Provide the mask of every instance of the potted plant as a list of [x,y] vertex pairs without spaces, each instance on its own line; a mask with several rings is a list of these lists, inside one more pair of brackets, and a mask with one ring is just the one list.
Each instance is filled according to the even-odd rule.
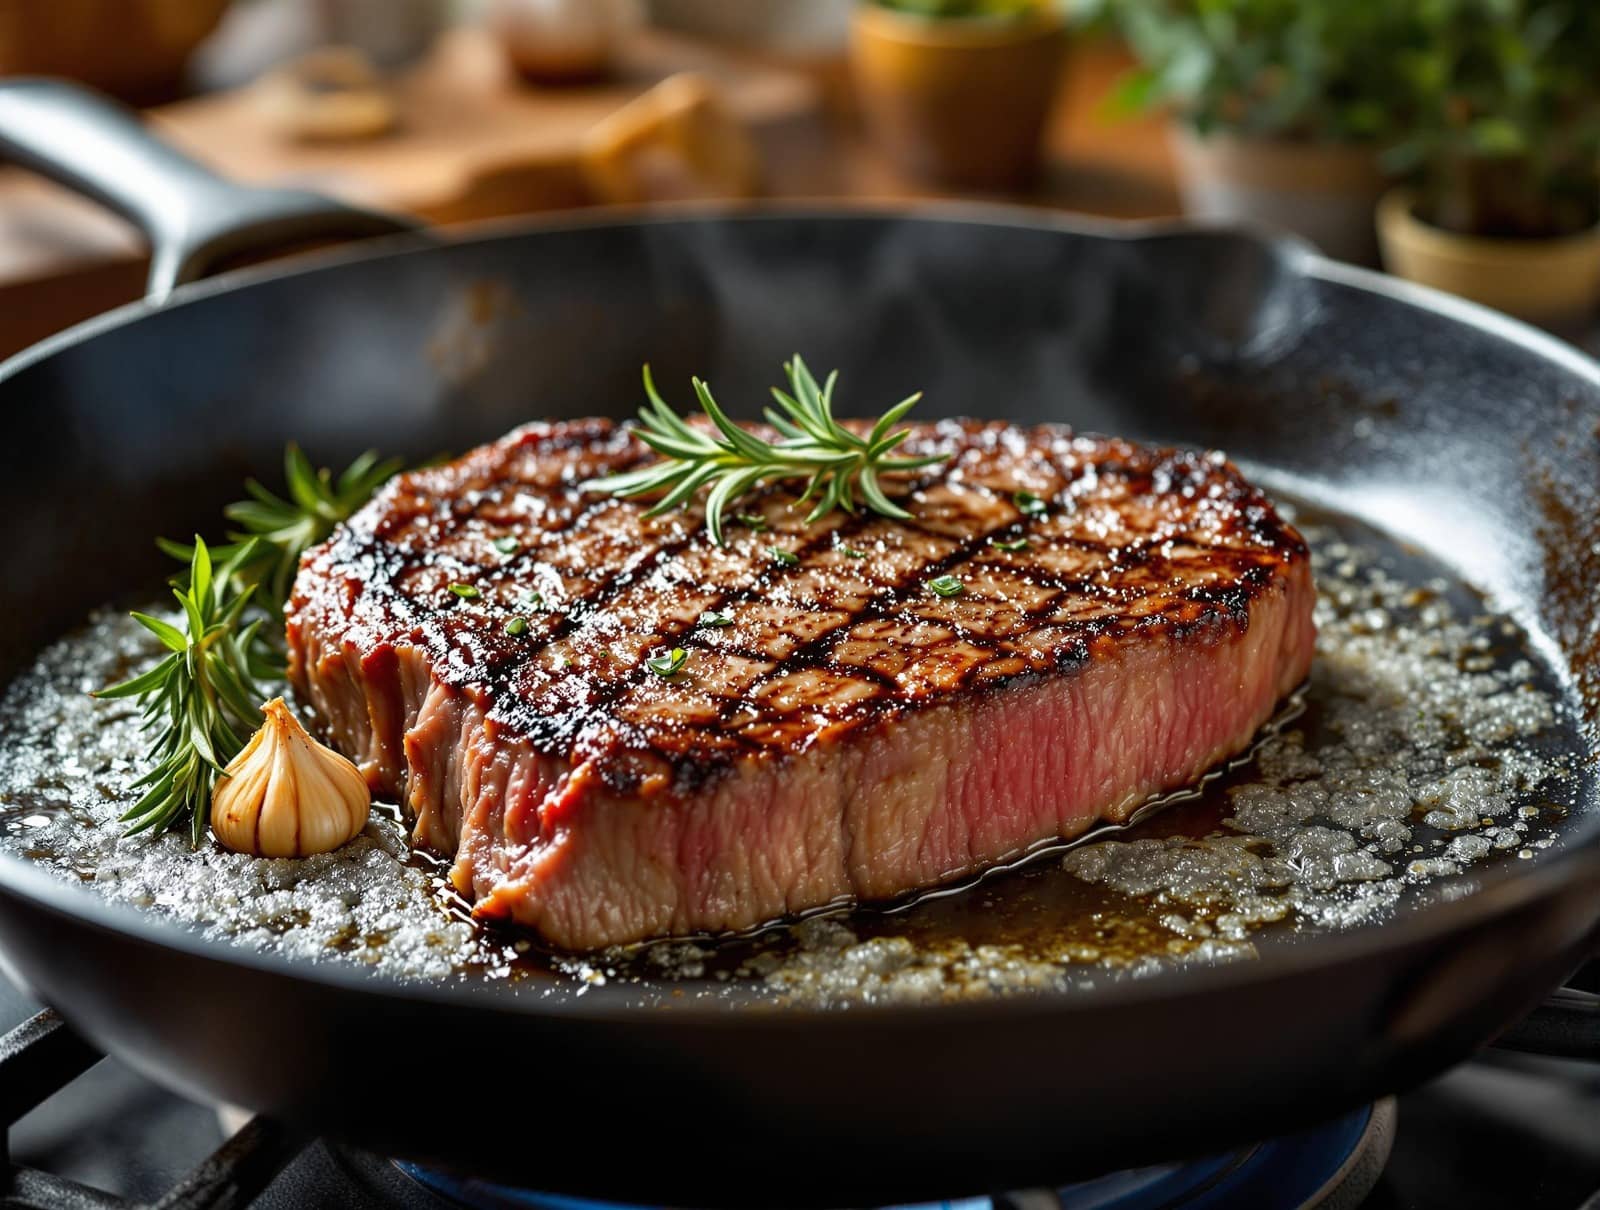
[[859,103],[870,130],[893,160],[913,175],[933,183],[972,188],[1005,190],[1023,186],[1037,168],[1041,140],[1057,87],[1066,45],[1066,18],[1055,0],[861,0],[853,14],[851,60]]
[[1549,327],[1566,328],[1588,316],[1600,295],[1600,8],[1587,0],[1439,0],[1423,8],[1424,35],[1405,61],[1410,128],[1389,154],[1392,165],[1409,173],[1410,181],[1385,196],[1378,212],[1385,267],[1408,278],[1451,291]]
[[1122,80],[1111,102],[1114,109],[1166,108],[1173,118],[1173,149],[1185,212],[1206,219],[1257,222],[1299,233],[1336,258],[1372,263],[1377,259],[1372,210],[1386,183],[1378,158],[1395,120],[1395,60],[1415,37],[1408,4],[1339,0],[1101,0],[1100,6],[1125,39],[1139,65]]

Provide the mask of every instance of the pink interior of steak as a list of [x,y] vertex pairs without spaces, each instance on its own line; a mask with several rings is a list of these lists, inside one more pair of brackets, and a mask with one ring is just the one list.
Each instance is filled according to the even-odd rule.
[[[577,482],[648,456],[623,429],[595,421],[527,427],[450,465],[402,477],[303,564],[289,622],[293,676],[341,747],[359,756],[374,785],[403,797],[420,843],[456,857],[455,880],[483,916],[513,919],[570,948],[749,925],[846,897],[884,898],[947,880],[1128,811],[1242,748],[1310,665],[1312,588],[1304,543],[1223,459],[1074,435],[1063,429],[951,423],[916,428],[910,450],[950,452],[949,461],[896,488],[915,521],[835,514],[806,526],[786,486],[753,497],[727,548],[712,546],[693,510],[646,519],[645,505],[579,492]],[[678,646],[688,657],[670,678],[651,671],[646,658]],[[941,597],[928,581],[948,574],[963,588]],[[1046,501],[1039,514],[1018,507],[1018,490]]]

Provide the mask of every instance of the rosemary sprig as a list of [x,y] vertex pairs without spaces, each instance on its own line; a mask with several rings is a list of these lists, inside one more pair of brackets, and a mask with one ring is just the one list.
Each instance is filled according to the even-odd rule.
[[763,481],[806,478],[798,503],[816,500],[806,522],[814,521],[834,510],[855,511],[857,492],[870,510],[900,520],[910,515],[884,493],[879,477],[885,473],[917,469],[943,461],[946,455],[910,458],[889,456],[910,434],[893,428],[922,397],[918,391],[886,411],[863,437],[834,419],[832,398],[838,375],[836,370],[820,386],[799,355],[784,365],[791,390],[771,389],[778,409],[766,408],[763,414],[781,436],[775,442],[762,439],[731,420],[716,402],[706,382],[693,377],[692,385],[710,428],[692,426],[669,407],[658,394],[647,365],[642,372],[648,402],[640,411],[639,439],[662,456],[662,460],[641,469],[584,482],[583,489],[630,497],[665,493],[649,512],[653,517],[683,504],[706,488],[705,521],[714,543],[724,545],[724,512]]
[[[303,553],[329,536],[335,526],[361,507],[381,485],[399,471],[400,459],[382,459],[370,449],[356,458],[336,479],[328,468],[316,469],[296,443],[285,447],[284,469],[287,500],[250,478],[244,485],[249,498],[225,506],[223,515],[238,527],[228,533],[229,544],[214,547],[211,554],[218,563],[230,560],[252,543],[255,553],[238,571],[240,582],[260,586],[255,603],[277,624]],[[160,538],[157,543],[167,553],[187,564],[195,548]]]
[[282,617],[293,577],[304,552],[330,534],[398,470],[401,463],[366,452],[335,479],[331,471],[315,469],[297,445],[285,448],[286,499],[249,480],[245,485],[250,498],[228,506],[223,512],[236,526],[227,543],[209,547],[197,536],[192,546],[158,539],[161,549],[185,562],[185,571],[174,578],[173,593],[182,609],[183,628],[137,611],[132,615],[163,643],[169,653],[153,667],[123,683],[96,692],[98,698],[139,698],[143,713],[142,729],[154,737],[148,754],[153,766],[130,786],[142,795],[122,817],[130,834],[161,830],[187,822],[195,845],[205,836],[211,795],[224,767],[258,725],[263,695],[256,682],[282,677]]
[[183,628],[141,612],[131,614],[167,648],[168,654],[153,667],[127,681],[95,692],[97,698],[140,698],[143,712],[142,730],[154,736],[148,755],[154,765],[130,787],[143,793],[121,818],[129,833],[159,831],[188,818],[192,840],[197,846],[204,834],[211,794],[225,764],[236,755],[255,726],[263,697],[255,678],[270,674],[251,653],[256,635],[265,618],[260,613],[245,622],[255,586],[239,584],[240,571],[260,556],[257,539],[238,545],[226,561],[215,566],[204,542],[197,535],[189,564],[187,586],[172,588],[182,611]]

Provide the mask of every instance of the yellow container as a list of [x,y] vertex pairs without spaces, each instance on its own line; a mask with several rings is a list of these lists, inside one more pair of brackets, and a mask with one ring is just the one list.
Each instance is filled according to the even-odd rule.
[[1395,189],[1385,194],[1378,206],[1378,230],[1385,268],[1406,279],[1465,297],[1530,322],[1562,330],[1581,323],[1591,315],[1600,296],[1600,225],[1572,236],[1544,239],[1512,239],[1465,236],[1426,224],[1415,215],[1416,194],[1408,189]]
[[1048,10],[1009,20],[922,18],[863,2],[854,12],[852,27],[852,64],[859,102],[869,129],[888,155],[904,170],[930,183],[981,189],[1013,189],[1026,184],[1038,168],[1041,141],[1060,79],[1067,40],[1062,18]]

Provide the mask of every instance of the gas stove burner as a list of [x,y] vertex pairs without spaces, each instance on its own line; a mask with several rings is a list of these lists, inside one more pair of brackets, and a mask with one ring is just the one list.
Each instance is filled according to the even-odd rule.
[[[896,1210],[1016,1210],[1020,1207],[1068,1210],[1216,1210],[1245,1206],[1274,1210],[1353,1210],[1373,1190],[1390,1154],[1396,1122],[1395,1103],[1391,1097],[1306,1131],[1191,1162],[1128,1170],[1050,1190],[1037,1190],[892,1208]],[[645,1210],[605,1202],[540,1193],[449,1174],[397,1160],[394,1167],[448,1204],[475,1210]]]

